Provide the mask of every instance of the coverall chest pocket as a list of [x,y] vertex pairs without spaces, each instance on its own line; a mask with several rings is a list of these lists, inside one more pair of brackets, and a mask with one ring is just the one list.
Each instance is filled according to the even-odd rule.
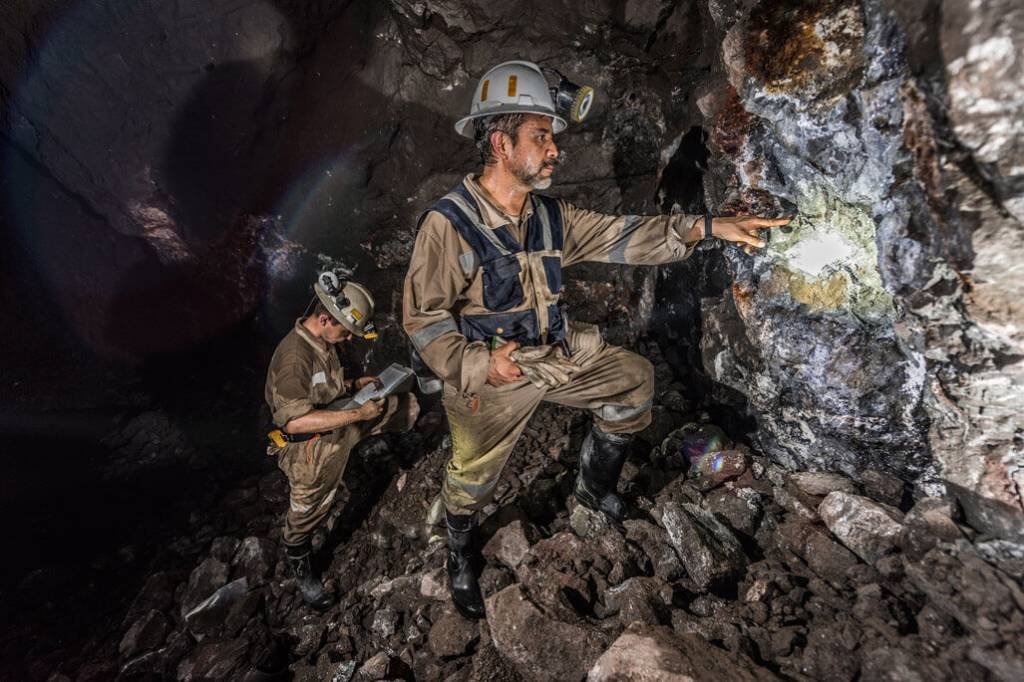
[[549,291],[553,294],[559,294],[562,288],[561,269],[561,256],[542,256],[542,261]]
[[484,306],[493,311],[507,311],[523,302],[523,289],[520,277],[522,267],[516,254],[510,254],[492,259],[482,264]]

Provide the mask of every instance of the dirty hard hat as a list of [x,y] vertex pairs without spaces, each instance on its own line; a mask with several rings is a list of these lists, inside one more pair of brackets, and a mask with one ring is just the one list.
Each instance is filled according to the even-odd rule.
[[535,63],[524,61],[508,61],[491,68],[480,80],[475,91],[469,115],[456,122],[455,129],[461,136],[474,138],[474,121],[479,118],[512,113],[529,113],[545,115],[553,118],[553,132],[558,133],[566,128],[567,122],[556,109],[549,86],[540,68]]
[[372,320],[374,313],[374,301],[368,290],[360,284],[340,279],[332,270],[320,273],[314,286],[316,296],[333,317],[354,335],[362,338],[374,339],[378,336]]

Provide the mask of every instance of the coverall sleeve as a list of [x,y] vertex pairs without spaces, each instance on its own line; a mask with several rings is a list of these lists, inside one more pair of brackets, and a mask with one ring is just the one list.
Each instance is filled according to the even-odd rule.
[[459,332],[451,312],[470,284],[474,265],[472,252],[461,240],[452,224],[440,213],[430,212],[421,224],[404,284],[403,307],[403,327],[425,363],[444,382],[455,386],[464,394],[477,393],[486,382],[490,358],[489,350],[484,342],[472,342]]
[[270,405],[274,424],[282,429],[292,419],[303,416],[313,410],[314,406],[310,398],[311,377],[312,369],[308,362],[303,362],[297,357],[289,354],[275,359],[270,371]]
[[651,216],[614,216],[581,209],[563,200],[561,204],[565,237],[562,259],[564,267],[584,261],[640,265],[657,265],[683,260],[692,253],[697,243],[685,244],[682,238],[702,216],[682,214]]

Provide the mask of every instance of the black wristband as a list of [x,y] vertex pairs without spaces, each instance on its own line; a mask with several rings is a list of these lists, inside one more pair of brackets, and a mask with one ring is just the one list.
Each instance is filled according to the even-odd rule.
[[710,212],[706,212],[704,218],[704,229],[703,238],[707,239],[713,236],[712,231],[713,222],[713,218]]

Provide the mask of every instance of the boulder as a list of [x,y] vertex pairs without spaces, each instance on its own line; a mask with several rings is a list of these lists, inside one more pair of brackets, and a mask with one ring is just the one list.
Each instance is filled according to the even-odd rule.
[[511,585],[487,600],[487,618],[493,643],[502,656],[512,663],[520,674],[527,680],[576,680],[582,678],[593,665],[604,647],[601,636],[591,628],[557,621],[546,616],[528,600],[521,585]]
[[819,472],[803,471],[794,473],[787,478],[787,482],[791,483],[797,490],[805,495],[815,497],[823,497],[833,492],[857,493],[856,487],[852,480],[841,474],[830,472]]
[[305,615],[289,624],[288,633],[295,642],[291,652],[296,656],[304,657],[319,649],[324,637],[326,625],[317,615]]
[[631,627],[621,635],[600,657],[588,673],[587,682],[689,682],[726,680],[740,682],[777,679],[764,669],[758,669],[745,657],[718,649],[700,636],[691,634],[677,635],[663,627]]
[[903,529],[903,515],[899,510],[873,501],[863,497],[843,492],[834,492],[825,497],[818,509],[819,516],[832,533],[847,547],[868,563],[872,564],[897,545]]
[[386,606],[374,612],[370,626],[371,631],[383,639],[387,639],[397,632],[399,616],[395,609],[390,606]]
[[626,529],[626,539],[640,546],[646,556],[651,563],[656,576],[667,581],[677,580],[685,574],[685,570],[670,542],[667,532],[662,528],[644,520],[638,519],[627,519],[623,524]]
[[668,584],[659,578],[639,577],[634,577],[604,591],[604,601],[609,615],[618,613],[621,624],[628,626],[635,622],[651,625],[657,625],[659,621],[657,613],[658,609],[664,606],[659,596],[659,592]]
[[865,495],[878,502],[895,507],[899,506],[902,500],[904,491],[904,482],[896,476],[877,469],[868,469],[860,473],[859,479]]
[[806,562],[812,571],[824,579],[836,585],[842,584],[846,579],[848,571],[858,564],[857,556],[822,532],[817,527],[791,516],[778,529],[775,535],[775,542],[780,549],[791,552]]
[[243,599],[248,592],[247,578],[240,578],[218,589],[206,599],[182,615],[190,632],[198,635],[213,633],[224,624],[227,616],[235,604]]
[[251,536],[244,539],[239,546],[231,561],[234,568],[234,574],[238,577],[244,576],[248,581],[249,586],[254,588],[266,583],[274,571],[276,564],[276,554],[274,544],[266,538]]
[[705,500],[704,505],[707,510],[722,520],[732,529],[748,537],[753,537],[756,533],[759,524],[763,514],[763,502],[760,494],[749,488],[742,488],[734,490],[722,488],[712,492]]
[[182,600],[182,611],[183,615],[194,608],[227,583],[229,571],[227,563],[209,556],[192,571]]
[[166,572],[158,572],[149,576],[141,590],[137,594],[123,621],[125,626],[136,622],[151,610],[170,611],[174,605],[175,589],[182,578]]
[[453,611],[449,610],[436,620],[430,630],[428,637],[429,648],[440,658],[460,656],[466,653],[472,644],[479,639],[479,628],[477,623],[470,621]]
[[509,568],[515,569],[529,551],[531,543],[527,535],[527,530],[522,520],[516,520],[498,529],[485,545],[482,551],[484,556],[489,559],[496,559]]
[[923,530],[933,535],[940,540],[950,542],[962,539],[965,535],[956,521],[959,511],[956,501],[948,498],[928,497],[917,501],[914,506],[905,516],[905,525]]
[[240,541],[236,538],[228,536],[216,537],[211,544],[210,555],[215,559],[224,563],[230,563],[240,545]]
[[662,524],[668,534],[669,539],[690,577],[700,588],[705,590],[718,581],[738,576],[748,561],[739,542],[729,529],[712,514],[692,504],[666,507],[662,513]]
[[137,654],[154,649],[161,645],[164,641],[170,628],[167,618],[160,611],[150,610],[133,624],[124,635],[119,645],[119,652],[122,657],[129,658]]
[[237,679],[245,662],[249,644],[244,638],[230,640],[206,640],[198,644],[179,664],[177,670],[177,682],[209,682],[222,680]]
[[423,574],[420,580],[420,595],[429,599],[441,601],[448,599],[447,574],[443,568],[439,568]]
[[585,539],[592,539],[601,535],[610,527],[610,523],[607,517],[602,513],[593,511],[579,503],[575,504],[570,516],[570,526],[577,535]]
[[383,679],[387,676],[390,665],[390,658],[386,652],[380,652],[366,660],[358,670],[355,679],[362,680],[379,680]]

